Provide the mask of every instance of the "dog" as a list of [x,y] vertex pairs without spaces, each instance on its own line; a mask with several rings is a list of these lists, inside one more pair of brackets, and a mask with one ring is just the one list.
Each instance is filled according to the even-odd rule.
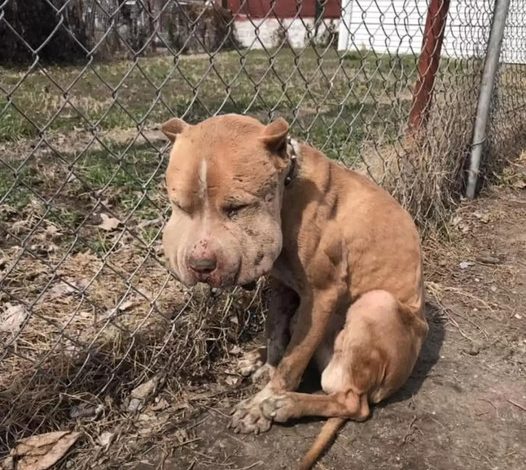
[[[402,386],[410,376],[429,328],[423,313],[424,297],[420,240],[416,227],[408,213],[386,192],[366,177],[337,164],[315,149],[290,137],[288,123],[281,117],[266,125],[251,117],[229,114],[209,118],[193,126],[175,117],[162,124],[162,131],[173,144],[166,173],[166,185],[172,213],[163,232],[163,246],[169,265],[181,282],[190,287],[202,281],[213,287],[244,286],[265,275],[269,276],[272,291],[266,327],[266,361],[263,365],[253,355],[253,367],[246,369],[268,380],[259,392],[236,406],[230,425],[236,432],[265,432],[275,423],[305,416],[316,416],[329,418],[298,468],[310,469],[346,420],[362,421],[370,416],[370,405],[386,399]],[[310,361],[315,363],[321,375],[322,395],[295,392]]]

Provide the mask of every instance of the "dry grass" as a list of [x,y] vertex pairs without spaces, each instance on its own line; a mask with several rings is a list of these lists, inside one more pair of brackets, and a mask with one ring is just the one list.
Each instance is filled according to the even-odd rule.
[[430,109],[428,121],[424,129],[413,135],[408,135],[392,144],[368,148],[363,157],[363,170],[389,190],[409,211],[423,230],[443,226],[450,216],[452,207],[459,201],[464,189],[465,167],[469,155],[478,95],[477,76],[474,72],[472,77],[465,77],[453,95],[438,94]]
[[[178,403],[189,394],[188,404],[209,401],[203,391],[214,386],[233,384],[232,379],[216,370],[237,344],[249,340],[261,329],[264,311],[260,289],[252,293],[236,291],[213,294],[205,290],[188,291],[178,284],[165,267],[159,239],[165,213],[161,173],[157,162],[148,151],[139,152],[121,172],[108,155],[97,150],[77,163],[77,177],[62,187],[68,176],[68,160],[49,162],[47,155],[40,155],[24,175],[24,185],[10,190],[0,209],[0,228],[5,230],[0,245],[0,272],[3,282],[0,292],[0,339],[3,345],[0,355],[0,458],[22,437],[52,430],[77,428],[85,432],[84,446],[78,454],[78,468],[89,467],[95,454],[108,457],[96,443],[103,433],[123,434],[128,440],[139,425],[137,415],[126,410],[130,394],[137,386],[160,374],[169,405],[162,413],[172,424],[187,415],[187,408],[178,408]],[[102,230],[100,216],[105,213],[127,222],[111,230]],[[146,431],[142,430],[135,447],[128,445],[122,453],[144,448]],[[149,186],[135,187],[138,175],[153,183]],[[151,418],[147,427],[157,429],[160,423]],[[157,420],[160,411],[151,412]]]
[[[217,57],[215,74],[209,71],[208,57],[180,59],[185,74],[176,72],[172,60],[165,57],[143,61],[130,73],[117,99],[134,119],[118,106],[108,109],[112,94],[92,70],[87,72],[66,98],[52,86],[44,98],[34,93],[45,87],[46,74],[30,74],[13,98],[19,108],[35,110],[34,121],[46,129],[43,137],[11,106],[0,124],[0,304],[0,339],[4,345],[0,350],[0,459],[20,437],[57,429],[81,429],[85,438],[71,460],[73,468],[116,468],[148,452],[153,445],[164,447],[162,436],[183,427],[198,409],[243,391],[244,384],[228,362],[261,330],[264,312],[262,288],[251,294],[237,290],[216,295],[206,291],[182,289],[165,268],[158,238],[167,214],[162,178],[167,156],[155,127],[169,112],[145,76],[180,92],[164,94],[170,109],[181,114],[190,109],[190,119],[198,119],[219,110],[249,112],[266,118],[271,108],[290,118],[296,117],[294,132],[347,164],[356,164],[362,148],[369,172],[400,199],[425,230],[446,220],[462,188],[462,164],[468,151],[477,89],[468,83],[460,84],[454,96],[438,93],[426,133],[410,141],[396,135],[410,102],[408,69],[414,71],[414,58],[367,60],[360,55],[341,58],[332,51],[322,61],[310,51],[296,58],[290,50],[276,56],[270,71],[266,52],[248,55],[244,73],[239,75],[239,56],[230,53]],[[163,383],[138,415],[127,410],[133,389],[155,377],[161,377]],[[94,67],[106,80],[116,86],[130,70],[128,62]],[[64,83],[70,83],[79,70],[52,68],[46,71]],[[123,222],[110,232],[100,227],[102,213]],[[217,90],[224,85],[220,77],[228,77],[230,99],[225,101]],[[26,72],[8,72],[6,84],[12,87]],[[98,122],[99,130],[86,130],[83,112],[91,123]],[[185,82],[183,74],[196,84],[206,75],[207,79],[196,88]],[[400,94],[391,92],[397,79],[402,83]],[[138,136],[136,122],[150,129]],[[181,430],[179,445],[185,445],[189,438]],[[428,252],[440,253],[438,241]],[[107,439],[113,440],[112,452],[107,452]],[[254,77],[261,81],[254,96]],[[428,264],[440,270],[439,260]],[[349,76],[352,80],[352,97],[349,93]],[[282,71],[295,70],[289,78]],[[428,230],[428,244],[434,240]],[[284,78],[290,86],[282,88]]]
[[[18,298],[36,298],[35,302],[23,310],[21,323],[3,336],[5,343],[0,369],[0,414],[5,431],[2,452],[18,438],[57,429],[69,429],[73,426],[86,432],[86,437],[94,442],[105,432],[128,434],[137,424],[137,416],[126,409],[130,393],[136,386],[159,374],[166,382],[165,392],[170,396],[170,403],[161,414],[150,411],[150,423],[145,427],[155,434],[168,415],[172,424],[182,416],[177,407],[185,393],[193,389],[210,388],[222,377],[215,368],[240,341],[249,340],[261,328],[263,311],[259,289],[249,294],[237,292],[212,295],[208,292],[196,290],[189,292],[183,289],[154,257],[145,257],[137,246],[127,240],[122,249],[117,250],[104,260],[86,252],[71,254],[52,274],[48,266],[61,262],[56,254],[50,254],[44,263],[25,255],[20,259],[10,276],[10,296]],[[100,448],[85,441],[86,450],[78,455],[86,466],[92,463],[93,452],[100,452]],[[5,253],[15,260],[18,249],[13,247]],[[139,448],[143,449],[145,436],[141,435]],[[195,395],[193,402],[206,400]]]

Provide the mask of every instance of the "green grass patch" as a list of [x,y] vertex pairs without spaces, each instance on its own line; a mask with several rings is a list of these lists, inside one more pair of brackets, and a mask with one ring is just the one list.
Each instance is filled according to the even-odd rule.
[[112,146],[109,150],[100,150],[88,152],[75,162],[75,174],[89,187],[92,192],[98,193],[101,199],[107,199],[115,206],[122,217],[126,216],[132,211],[141,219],[156,217],[157,208],[152,201],[159,201],[159,184],[164,175],[164,162],[159,154],[149,146],[145,145],[130,147],[120,146]]
[[[10,207],[13,211],[23,211],[35,200],[39,206],[39,212],[47,221],[73,232],[80,226],[94,224],[89,219],[93,213],[102,210],[97,206],[104,203],[123,221],[130,217],[137,222],[152,220],[159,217],[159,207],[165,207],[164,195],[161,184],[164,174],[165,163],[157,151],[146,144],[129,148],[124,145],[114,145],[102,150],[93,150],[77,155],[73,153],[62,155],[63,159],[46,156],[31,158],[22,165],[17,161],[0,164],[0,204]],[[153,235],[145,232],[145,238],[150,242]]]
[[[53,67],[31,71],[26,77],[21,70],[2,69],[3,87],[11,93],[9,102],[3,97],[0,106],[4,111],[0,118],[0,141],[11,141],[43,132],[62,132],[79,128],[95,128],[105,130],[157,124],[173,114],[195,121],[205,118],[216,112],[233,112],[253,114],[263,118],[273,111],[298,120],[298,129],[308,127],[321,114],[327,119],[337,116],[346,108],[376,105],[376,101],[390,93],[389,84],[390,76],[403,88],[411,59],[395,60],[391,57],[379,58],[370,54],[356,58],[350,54],[338,54],[333,48],[322,53],[313,49],[298,50],[285,49],[278,51],[249,51],[220,53],[212,59],[200,56],[171,57],[167,56],[142,58],[136,63],[125,61],[91,65],[86,69],[79,67]],[[31,124],[15,107],[28,113]]]
[[25,165],[17,169],[8,167],[7,165],[0,163],[0,205],[6,205],[17,211],[22,209],[30,202],[32,195],[32,188],[41,185],[41,178],[37,171],[29,165]]
[[[264,121],[279,114],[292,123],[292,134],[324,151],[330,158],[339,159],[351,166],[360,160],[360,154],[368,144],[380,145],[396,141],[407,118],[416,75],[417,58],[412,55],[401,56],[377,55],[369,51],[339,53],[332,48],[325,51],[308,48],[304,50],[237,51],[220,53],[211,58],[202,55],[177,57],[163,56],[139,58],[137,62],[125,61],[66,67],[52,66],[28,71],[0,68],[4,93],[0,98],[0,141],[7,144],[43,133],[45,137],[77,130],[105,131],[157,125],[172,115],[179,115],[192,123],[216,113],[236,112],[251,114]],[[107,140],[107,148],[84,151],[84,144],[70,144],[58,150],[63,157],[36,152],[25,165],[15,160],[9,166],[0,164],[0,196],[2,203],[20,211],[37,197],[48,221],[72,229],[97,224],[88,218],[105,203],[117,217],[132,224],[159,218],[159,207],[166,207],[162,182],[166,158],[147,144],[137,144],[129,147]],[[477,64],[466,61],[443,60],[439,68],[444,77],[455,75],[460,68],[477,73]],[[93,238],[97,253],[105,253],[112,238],[103,234]],[[148,244],[158,235],[157,227],[140,228],[140,236]],[[28,156],[24,141],[22,154],[11,153],[13,159]]]

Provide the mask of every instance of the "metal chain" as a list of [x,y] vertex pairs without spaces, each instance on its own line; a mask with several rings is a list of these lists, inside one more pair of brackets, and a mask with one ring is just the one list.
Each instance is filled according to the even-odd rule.
[[[423,226],[440,216],[459,190],[462,161],[468,153],[483,61],[495,0],[450,2],[442,57],[435,83],[429,121],[418,150],[406,131],[427,9],[421,1],[345,0],[324,2],[318,23],[307,9],[307,2],[279,2],[290,11],[281,14],[275,1],[269,11],[259,12],[245,0],[233,14],[213,2],[89,0],[46,0],[33,16],[43,22],[38,29],[24,27],[17,0],[0,0],[0,295],[0,430],[0,458],[18,437],[58,428],[74,419],[67,413],[84,402],[119,401],[128,391],[160,369],[174,377],[181,388],[185,378],[205,372],[223,345],[232,343],[261,326],[261,307],[252,293],[242,305],[230,294],[204,298],[181,287],[165,267],[159,239],[169,211],[164,195],[163,178],[168,146],[159,132],[159,123],[174,115],[194,122],[224,112],[248,113],[265,121],[280,115],[290,122],[294,136],[313,144],[333,159],[367,173],[391,190]],[[522,148],[526,113],[526,3],[512,0],[504,41],[488,136],[487,168],[497,167]]]

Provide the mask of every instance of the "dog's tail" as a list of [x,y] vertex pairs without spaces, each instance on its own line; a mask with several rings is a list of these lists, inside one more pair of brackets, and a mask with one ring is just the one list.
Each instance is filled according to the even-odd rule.
[[322,428],[319,434],[313,444],[300,463],[298,470],[310,470],[314,465],[321,454],[335,437],[339,429],[344,425],[348,418],[338,417],[332,417],[334,418],[329,418]]

